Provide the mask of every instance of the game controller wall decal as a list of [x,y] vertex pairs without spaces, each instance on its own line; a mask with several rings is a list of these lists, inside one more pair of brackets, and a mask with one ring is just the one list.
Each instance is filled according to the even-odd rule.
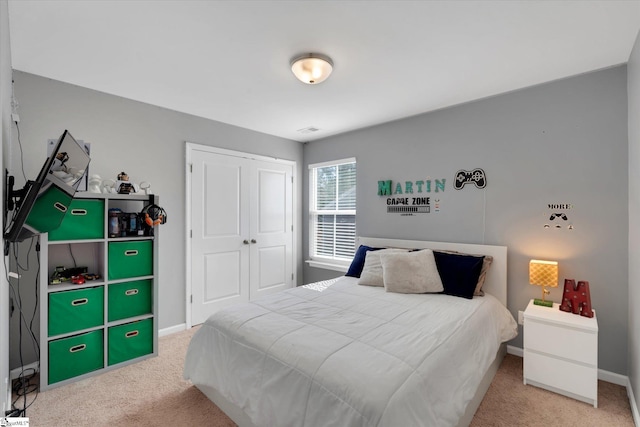
[[544,222],[543,228],[547,229],[552,228],[557,229],[561,229],[565,227],[569,230],[573,230],[575,225],[570,221],[567,213],[561,211],[566,210],[570,210],[574,205],[566,203],[564,204],[547,204],[548,210],[544,215],[548,222]]
[[471,171],[463,170],[459,170],[456,174],[454,182],[454,188],[457,190],[461,190],[465,185],[469,183],[473,183],[476,188],[482,189],[486,187],[487,182],[486,175],[483,169],[477,168]]
[[554,213],[550,216],[549,220],[552,221],[556,219],[556,218],[560,218],[565,221],[569,220],[568,219],[567,215],[564,213]]

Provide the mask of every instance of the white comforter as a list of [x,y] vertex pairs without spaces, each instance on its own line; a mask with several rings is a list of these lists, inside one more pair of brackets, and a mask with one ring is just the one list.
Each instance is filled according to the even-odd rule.
[[185,363],[184,377],[196,384],[215,388],[227,399],[244,410],[257,426],[299,427],[338,426],[449,426],[457,424],[497,351],[499,344],[516,336],[517,326],[511,314],[493,296],[476,297],[471,300],[444,295],[412,295],[388,293],[382,288],[356,285],[357,279],[343,277],[335,281],[322,282],[292,289],[218,312],[209,318],[195,334],[190,344]]

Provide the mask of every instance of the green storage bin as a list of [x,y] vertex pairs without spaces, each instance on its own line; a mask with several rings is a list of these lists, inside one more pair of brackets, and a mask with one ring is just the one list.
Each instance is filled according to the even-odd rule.
[[60,227],[49,232],[49,241],[66,240],[97,239],[104,238],[105,217],[104,212],[104,200],[96,200],[74,199],[71,203],[60,225]]
[[63,219],[73,198],[69,195],[55,186],[51,186],[39,194],[34,204],[25,221],[26,224],[41,233],[49,232],[58,227]]
[[108,328],[108,365],[112,365],[142,356],[153,353],[153,318],[133,322]]
[[49,294],[48,327],[48,335],[51,336],[77,331],[101,325],[104,323],[104,290],[102,286],[97,287],[85,288],[77,290],[56,292]]
[[152,281],[147,279],[115,284],[110,284],[108,290],[108,320],[113,321],[146,314],[152,314]]
[[48,356],[49,366],[48,383],[50,384],[81,375],[104,367],[104,346],[103,329],[90,332],[66,338],[50,341],[48,345]]
[[143,240],[139,241],[133,241],[111,242],[108,245],[108,274],[109,280],[112,280],[145,276],[149,276],[153,274],[153,248],[151,240]]

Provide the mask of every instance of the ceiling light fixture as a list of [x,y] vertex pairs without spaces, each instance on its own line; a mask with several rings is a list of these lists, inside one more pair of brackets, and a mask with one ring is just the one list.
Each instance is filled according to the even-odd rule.
[[304,83],[309,84],[317,84],[322,82],[328,78],[332,71],[333,67],[333,62],[328,56],[320,54],[311,53],[295,57],[291,62],[291,67],[292,71],[297,78]]

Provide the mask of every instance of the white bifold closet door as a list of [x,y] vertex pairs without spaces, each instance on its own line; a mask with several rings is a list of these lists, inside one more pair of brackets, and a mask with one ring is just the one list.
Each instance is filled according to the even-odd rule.
[[231,154],[194,150],[192,154],[191,199],[191,253],[192,325],[200,324],[219,309],[293,286],[293,212],[292,185],[293,163]]

